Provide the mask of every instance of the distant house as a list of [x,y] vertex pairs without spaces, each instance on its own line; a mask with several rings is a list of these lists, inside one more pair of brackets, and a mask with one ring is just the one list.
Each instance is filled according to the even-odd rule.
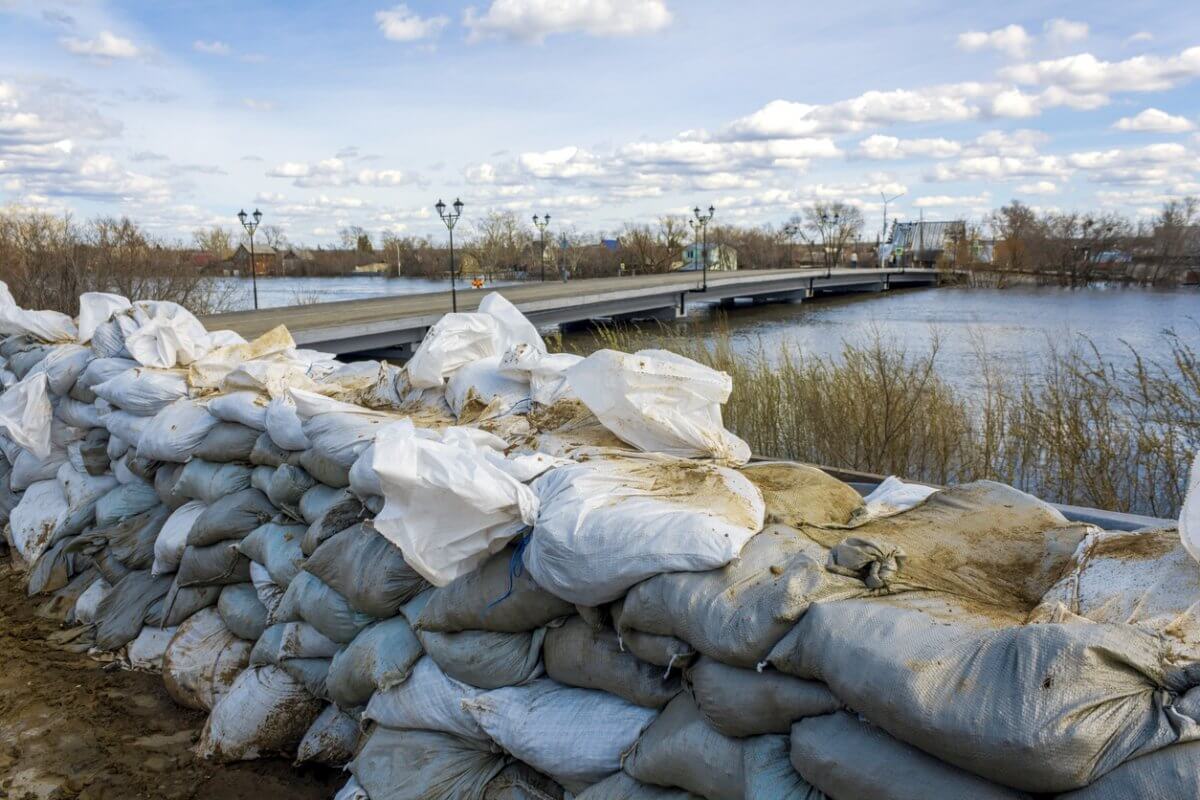
[[[707,263],[707,269],[711,271],[733,271],[738,269],[737,250],[727,245],[713,243],[707,245],[707,249],[702,245],[694,243],[684,248],[682,255],[683,260],[677,271],[699,271],[703,269],[705,260]],[[703,252],[704,259],[700,258]]]
[[[254,274],[261,276],[278,274],[280,261],[279,254],[274,248],[264,244],[260,245],[256,244],[254,250]],[[240,244],[229,261],[240,274],[249,274],[250,270],[251,254],[247,245]]]
[[281,256],[280,260],[280,264],[284,273],[293,273],[299,271],[303,268],[314,264],[316,259],[313,251],[306,248],[289,247]]
[[618,251],[620,246],[620,241],[616,238],[601,238],[600,245],[607,250],[614,253]]
[[894,222],[888,241],[880,247],[880,263],[896,262],[919,267],[933,267],[946,250],[952,249],[956,241],[963,241],[966,233],[965,221],[942,221]]

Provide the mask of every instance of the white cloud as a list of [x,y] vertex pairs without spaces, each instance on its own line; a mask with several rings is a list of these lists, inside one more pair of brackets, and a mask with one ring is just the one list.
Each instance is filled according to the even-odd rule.
[[1108,94],[1114,92],[1160,91],[1168,89],[1200,76],[1200,45],[1170,57],[1138,56],[1118,62],[1103,61],[1088,52],[1063,58],[1013,66],[1001,70],[1001,75],[1018,83],[1055,86],[1079,94]]
[[1059,156],[1016,157],[1012,156],[967,156],[951,164],[937,164],[929,175],[929,179],[935,181],[986,180],[1001,180],[1026,177],[1065,177],[1069,175],[1070,169]]
[[1188,148],[1179,143],[1161,143],[1138,148],[1125,149],[1117,148],[1101,151],[1090,151],[1074,153],[1067,156],[1067,163],[1074,168],[1089,170],[1152,164],[1175,163],[1184,163],[1192,157]]
[[963,147],[958,143],[944,138],[905,139],[877,134],[864,139],[859,143],[856,154],[863,158],[879,160],[890,160],[914,157],[947,158],[958,154]]
[[1027,55],[1031,46],[1033,39],[1023,27],[1015,24],[1009,25],[989,32],[975,31],[970,31],[960,34],[957,39],[957,45],[960,49],[970,52],[978,51],[984,49],[993,49],[1004,53],[1013,58],[1021,58]]
[[541,42],[550,34],[579,33],[600,37],[634,36],[652,33],[667,27],[673,18],[664,0],[493,0],[481,16],[472,6],[465,11],[464,23],[470,30],[472,40],[496,36],[520,41]]
[[1141,31],[1129,36],[1126,40],[1126,44],[1132,44],[1149,42],[1154,39],[1154,35],[1147,31]]
[[987,207],[991,201],[991,194],[985,191],[977,195],[969,196],[956,196],[942,195],[922,196],[913,201],[913,205],[918,208],[953,209]]
[[386,38],[394,41],[409,42],[435,37],[451,21],[445,16],[422,17],[402,3],[390,9],[376,12],[375,18],[379,28]]
[[1052,182],[1043,180],[1034,182],[1017,185],[1016,190],[1020,193],[1036,195],[1043,195],[1056,193],[1058,189],[1057,185]]
[[196,40],[193,44],[193,49],[198,52],[213,55],[229,55],[231,51],[230,46],[226,43],[216,40],[212,41]]
[[1084,40],[1088,37],[1090,31],[1088,23],[1059,18],[1047,21],[1044,25],[1045,36],[1052,44],[1063,46]]
[[1177,133],[1186,132],[1194,129],[1195,125],[1185,117],[1172,115],[1156,108],[1148,108],[1135,116],[1121,118],[1112,126],[1118,130],[1138,132],[1167,133]]
[[274,102],[267,100],[252,98],[244,98],[242,102],[243,106],[253,111],[270,111],[274,110],[275,106]]
[[371,187],[392,187],[416,183],[418,179],[415,175],[399,170],[376,170],[368,169],[354,170],[348,167],[345,161],[336,157],[313,162],[284,162],[268,170],[265,174],[270,177],[289,178],[293,179],[293,184],[299,187],[324,187],[353,185]]
[[592,154],[577,147],[570,146],[549,151],[524,153],[518,157],[518,163],[524,172],[536,178],[547,178],[568,179],[584,177],[595,177],[604,173],[598,158]]
[[136,58],[142,54],[142,50],[135,45],[131,40],[116,35],[106,30],[98,33],[97,37],[90,39],[81,39],[73,37],[68,37],[60,40],[63,47],[73,54],[92,57],[103,60]]

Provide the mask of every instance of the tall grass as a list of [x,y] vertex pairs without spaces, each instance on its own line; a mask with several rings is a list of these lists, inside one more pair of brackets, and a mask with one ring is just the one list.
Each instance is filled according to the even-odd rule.
[[724,409],[726,425],[749,442],[755,453],[944,484],[987,478],[1004,481],[1051,501],[1164,517],[1176,516],[1183,500],[1190,458],[1200,446],[1200,364],[1195,337],[1166,333],[1169,358],[1159,361],[1133,356],[1131,367],[1119,368],[1086,340],[1070,348],[1049,347],[1039,366],[1016,370],[1000,355],[975,347],[980,389],[969,392],[952,386],[938,374],[940,342],[936,334],[924,351],[910,351],[875,331],[854,342],[844,342],[837,357],[814,356],[789,343],[771,353],[762,346],[736,349],[727,330],[704,340],[677,338],[667,329],[601,328],[593,336],[568,340],[566,348],[581,353],[604,347],[629,351],[663,346],[732,375],[735,390]]

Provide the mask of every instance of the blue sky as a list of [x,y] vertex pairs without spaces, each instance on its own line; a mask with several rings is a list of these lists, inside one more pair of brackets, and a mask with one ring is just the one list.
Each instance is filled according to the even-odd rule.
[[128,214],[162,235],[184,239],[199,225],[232,225],[234,212],[257,205],[296,242],[330,242],[345,224],[421,235],[440,231],[431,204],[461,195],[468,219],[494,209],[553,214],[556,224],[594,233],[712,203],[721,221],[742,224],[778,223],[814,200],[842,200],[862,207],[872,234],[881,224],[880,192],[903,194],[888,215],[975,218],[1015,197],[1044,209],[1101,209],[1145,218],[1167,198],[1200,193],[1200,14],[1179,2],[842,3],[676,0],[477,0],[473,3],[125,2],[0,0],[0,203],[83,215]]

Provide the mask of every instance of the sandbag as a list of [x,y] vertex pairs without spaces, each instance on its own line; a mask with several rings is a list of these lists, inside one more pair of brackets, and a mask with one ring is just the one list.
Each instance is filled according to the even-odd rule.
[[[182,372],[135,367],[119,372],[103,382],[90,383],[89,387],[95,395],[105,400],[115,407],[137,416],[152,417],[173,403],[189,397],[189,389],[186,374]],[[122,359],[109,359],[105,361],[125,361]]]
[[67,394],[93,356],[92,349],[74,344],[64,344],[52,348],[49,352],[28,374],[46,373],[49,391],[56,396],[61,397]]
[[111,555],[131,570],[149,570],[153,564],[155,542],[169,515],[169,510],[159,504],[150,510],[103,527],[96,527],[77,537],[71,544],[72,550],[94,556],[100,549],[107,549]]
[[265,567],[255,562],[251,562],[249,571],[252,584],[259,599],[266,608],[268,613],[268,618],[273,615],[282,599],[284,592],[283,588],[274,583]]
[[10,536],[15,549],[28,564],[35,562],[50,545],[69,515],[69,509],[64,491],[57,479],[37,481],[26,489],[19,502],[10,513]]
[[178,628],[163,628],[148,626],[144,626],[136,638],[126,646],[126,657],[132,670],[161,672],[165,651]]
[[304,622],[282,622],[276,661],[281,662],[288,659],[331,658],[341,649],[342,645],[329,639],[314,627]]
[[521,556],[514,547],[508,547],[491,557],[478,569],[460,576],[450,583],[431,592],[417,625],[424,630],[451,632],[466,630],[486,630],[502,632],[530,631],[574,613],[573,605],[556,597],[538,585],[521,567]]
[[[304,565],[304,569],[341,594],[357,611],[379,618],[388,618],[398,613],[400,607],[429,586],[424,579],[407,565],[398,548],[367,525],[360,523],[340,532],[317,547]],[[300,553],[300,545],[297,541],[296,552]]]
[[73,615],[75,623],[82,625],[94,623],[100,602],[111,589],[111,585],[101,577],[97,577],[79,597],[74,608]]
[[745,737],[772,733],[781,734],[791,732],[793,722],[804,718],[829,714],[839,709],[842,705],[823,684],[799,679],[771,669],[749,670],[730,666],[708,658],[701,658],[684,672],[698,709],[712,728],[726,736]]
[[266,409],[270,399],[261,393],[250,391],[237,391],[217,396],[209,401],[208,411],[221,421],[235,422],[260,432],[266,432]]
[[202,547],[186,546],[175,579],[181,587],[204,585],[222,585],[244,583],[250,579],[250,560],[238,552],[236,541],[224,541],[216,544]]
[[[323,542],[360,521],[366,513],[360,501],[345,490],[337,490],[331,501],[321,507],[310,523],[301,544],[305,556],[311,556]],[[301,499],[302,509],[306,499],[314,493],[312,489]],[[309,512],[315,511],[310,503]],[[306,522],[309,515],[304,515]]]
[[113,437],[117,437],[131,444],[131,449],[135,449],[143,433],[150,425],[155,417],[140,416],[116,409],[105,411],[101,409],[101,416],[105,426]]
[[445,391],[446,400],[460,423],[470,422],[474,423],[522,411],[528,411],[531,400],[529,383],[527,377],[507,375],[501,368],[501,355],[494,355],[463,365],[450,376]]
[[568,619],[565,624],[547,631],[543,647],[544,666],[548,677],[564,685],[606,691],[637,705],[655,709],[663,707],[682,689],[678,671],[665,674],[660,667],[641,661],[631,653],[623,650],[615,631],[607,628],[597,631],[579,616]]
[[507,766],[494,778],[487,785],[484,796],[485,800],[564,800],[565,794],[563,788],[549,778],[523,764],[515,763]]
[[295,519],[303,519],[299,509],[299,501],[305,493],[315,485],[316,481],[300,467],[284,464],[277,468],[273,474],[267,488],[266,494],[273,504],[287,513]]
[[337,464],[348,472],[362,451],[372,442],[383,427],[395,421],[392,417],[363,413],[330,412],[316,415],[303,422],[303,430],[310,443],[309,448],[325,458]]
[[174,494],[190,500],[199,500],[211,505],[223,497],[250,488],[250,469],[242,464],[213,463],[195,458],[183,466],[173,489]]
[[537,583],[567,601],[593,607],[619,598],[632,586],[659,573],[712,570],[736,559],[744,546],[763,526],[764,507],[761,493],[749,480],[731,469],[671,458],[642,456],[590,460],[552,470],[532,484],[540,502],[540,510],[523,560]]
[[422,647],[405,619],[399,616],[371,624],[356,635],[352,641],[333,657],[327,680],[327,688],[334,701],[345,707],[356,707],[365,704],[375,694],[386,691],[408,679],[413,666],[422,655]]
[[104,427],[104,423],[99,411],[94,404],[81,402],[69,397],[63,397],[57,402],[54,412],[55,416],[65,424],[69,426],[87,429]]
[[317,450],[309,449],[302,452],[297,463],[311,476],[326,488],[342,489],[349,486],[349,469],[340,465]]
[[159,466],[154,476],[154,484],[155,490],[161,502],[173,511],[188,502],[188,498],[176,493],[175,488],[185,465],[172,463],[167,463]]
[[[932,797],[967,798],[982,800],[1029,800],[1031,795],[1000,786],[940,761],[917,749],[896,740],[877,728],[849,713],[841,712],[802,720],[793,727],[791,734],[791,763],[807,781],[834,798],[868,797],[883,800],[925,800]],[[1131,799],[1141,795],[1126,795]]]
[[248,460],[260,432],[239,423],[222,421],[211,427],[203,439],[192,451],[192,457],[218,463],[224,463]]
[[486,786],[504,767],[506,758],[491,751],[490,747],[438,733],[422,731],[396,731],[377,726],[368,736],[348,768],[372,800],[483,800]]
[[464,706],[464,701],[472,701],[487,692],[448,677],[429,657],[422,657],[414,666],[407,680],[389,687],[377,690],[371,697],[362,718],[392,729],[430,730],[480,742],[491,742],[490,738],[473,715]]
[[133,359],[118,357],[99,357],[88,362],[78,377],[73,392],[80,389],[86,390],[92,394],[91,398],[83,397],[76,397],[82,402],[93,402],[97,396],[92,389],[96,386],[110,380],[130,370],[139,368],[137,364]]
[[200,611],[217,605],[222,588],[221,586],[200,586],[180,587],[178,581],[174,581],[166,596],[148,612],[146,623],[167,626],[177,626]]
[[790,462],[759,462],[745,465],[739,471],[759,489],[764,499],[766,524],[781,524],[794,527],[805,525],[846,525],[863,509],[863,499],[853,487],[812,466]]
[[576,800],[703,800],[695,795],[681,789],[654,786],[641,783],[622,771],[591,786],[575,796]]
[[297,464],[303,451],[285,451],[278,447],[270,438],[268,434],[264,433],[257,438],[249,459],[251,464],[266,466],[277,467],[285,463]]
[[360,730],[357,720],[334,704],[330,704],[318,716],[306,732],[297,749],[295,761],[297,765],[310,762],[334,766],[341,766],[347,763],[354,755],[360,736]]
[[337,642],[350,643],[360,631],[376,619],[354,610],[345,598],[310,573],[301,571],[290,582],[279,605],[271,619],[273,623],[293,621],[307,621],[329,638]]
[[137,515],[160,505],[159,498],[152,485],[134,482],[120,485],[113,488],[96,502],[96,524],[100,526],[111,525],[129,517]]
[[417,636],[423,648],[444,672],[455,679],[480,688],[493,689],[524,683],[542,673],[541,650],[547,629],[541,628],[531,632],[503,633],[484,631],[465,631],[454,633],[443,633],[428,631],[417,631]]
[[319,518],[332,507],[351,495],[342,487],[338,487],[317,483],[302,495],[298,505],[304,522],[311,524]]
[[268,403],[264,416],[266,431],[274,444],[283,451],[304,451],[309,449],[310,443],[304,433],[302,423],[296,411],[295,401],[285,395],[273,399]]
[[230,631],[240,638],[253,642],[259,638],[266,627],[267,611],[251,583],[240,583],[223,587],[217,606],[223,620]]
[[188,537],[188,544],[192,546],[205,546],[228,540],[240,539],[272,518],[277,511],[264,494],[255,489],[245,489],[219,499],[210,504],[194,523]]
[[1127,800],[1133,798],[1140,800],[1173,800],[1179,798],[1200,796],[1200,772],[1195,768],[1200,754],[1200,742],[1193,741],[1168,747],[1126,762],[1086,787],[1058,796],[1058,800]]
[[[209,413],[203,405],[189,399],[182,399],[173,402],[160,411],[145,425],[137,442],[139,457],[183,464],[190,459],[219,421]],[[125,436],[119,431],[113,431],[119,435]]]
[[271,579],[277,586],[286,588],[300,570],[305,560],[300,548],[300,541],[306,529],[298,525],[282,525],[271,521],[258,527],[237,544],[238,551],[265,567]]
[[935,487],[914,483],[907,483],[894,476],[889,476],[871,491],[864,499],[864,506],[862,510],[862,517],[880,517],[893,515],[911,509],[923,502],[937,490]]
[[685,694],[678,694],[646,730],[624,761],[624,771],[640,782],[684,789],[709,800],[746,800],[744,789],[746,780],[743,756],[744,741],[727,737],[709,727],[691,699]]
[[276,666],[250,667],[241,673],[227,692],[218,699],[206,723],[197,750],[202,757],[228,761],[253,759],[271,753],[289,754],[293,752],[307,730],[320,713],[324,705],[284,670]]
[[202,501],[191,500],[173,511],[163,524],[154,542],[154,560],[151,568],[154,575],[168,574],[176,571],[182,558],[187,542],[187,537],[193,525],[207,507]]
[[153,577],[148,570],[132,571],[112,586],[111,590],[102,598],[97,607],[96,614],[95,647],[103,651],[115,651],[134,639],[139,633],[151,607],[166,595],[171,585],[170,577]]
[[573,791],[580,790],[621,770],[622,755],[630,749],[644,730],[657,715],[655,711],[637,706],[604,692],[562,686],[549,679],[541,679],[526,685],[502,688],[462,702],[462,706],[472,715],[487,734],[506,751]]

